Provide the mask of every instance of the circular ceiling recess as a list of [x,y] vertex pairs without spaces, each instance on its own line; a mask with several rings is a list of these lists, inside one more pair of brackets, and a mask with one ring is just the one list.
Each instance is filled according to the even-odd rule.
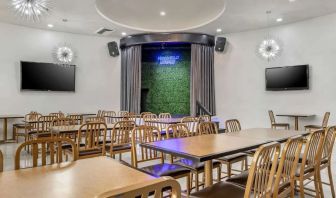
[[108,20],[118,25],[128,28],[142,31],[157,32],[168,32],[189,30],[203,26],[217,19],[224,13],[226,0],[213,0],[209,1],[203,0],[96,0],[96,8],[99,14]]

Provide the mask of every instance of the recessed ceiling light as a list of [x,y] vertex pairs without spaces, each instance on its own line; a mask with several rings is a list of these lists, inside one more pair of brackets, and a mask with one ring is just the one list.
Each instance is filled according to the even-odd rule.
[[222,29],[218,28],[216,31],[219,33],[220,32],[222,32]]
[[289,0],[289,2],[295,2],[297,0]]
[[161,16],[165,16],[166,14],[166,12],[162,11],[160,13]]
[[283,18],[277,18],[276,21],[278,22],[282,22],[283,20]]
[[128,34],[125,32],[120,33],[123,35],[121,36],[126,36]]
[[53,28],[55,26],[53,24],[49,24],[47,25],[49,28]]

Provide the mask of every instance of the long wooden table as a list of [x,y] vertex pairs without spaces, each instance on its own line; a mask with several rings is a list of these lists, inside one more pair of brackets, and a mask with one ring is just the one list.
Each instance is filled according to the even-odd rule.
[[299,118],[304,118],[313,117],[316,115],[312,114],[277,114],[277,116],[286,117],[293,117],[295,121],[294,124],[295,130],[299,130]]
[[[54,126],[50,127],[50,131],[53,133],[57,134],[64,133],[74,133],[78,132],[78,131],[81,126],[82,125],[73,125],[69,126]],[[107,130],[112,130],[114,126],[114,124],[107,124]],[[83,128],[83,132],[85,129],[86,128]]]
[[79,160],[73,163],[63,163],[59,165],[55,165],[4,172],[0,174],[0,197],[7,198],[46,198],[44,197],[53,198],[92,198],[105,192],[127,187],[155,179],[155,178],[151,176],[127,166],[121,164],[115,160],[104,157],[97,157],[99,158],[94,158]]
[[247,129],[239,132],[210,135],[206,135],[174,139],[170,139],[156,142],[140,144],[141,146],[177,156],[195,160],[201,162],[205,162],[205,186],[212,186],[212,160],[221,157],[257,148],[261,145],[274,141],[283,142],[292,137],[299,135],[305,135],[309,133],[305,131],[285,130],[277,130],[271,129],[257,128],[255,129]]
[[[0,141],[0,143],[6,143],[7,141],[8,125],[8,119],[13,119],[24,118],[24,116],[20,115],[0,115],[0,120],[3,120],[3,140]],[[14,137],[14,134],[13,135]]]

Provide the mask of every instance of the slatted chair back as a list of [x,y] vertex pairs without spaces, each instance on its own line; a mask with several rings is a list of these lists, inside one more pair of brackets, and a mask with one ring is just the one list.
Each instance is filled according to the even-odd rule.
[[37,133],[48,133],[50,129],[53,125],[53,120],[57,119],[59,117],[55,115],[49,115],[47,116],[43,116],[39,117],[38,122]]
[[73,119],[76,126],[77,125],[82,125],[83,123],[83,115],[78,115],[72,114],[74,115],[68,115],[67,118]]
[[63,115],[65,114],[60,111],[56,113],[49,113],[49,116],[54,116],[59,118],[66,117]]
[[36,112],[33,111],[25,115],[25,118],[24,118],[26,122],[33,121],[37,121],[39,117],[43,116],[42,115]]
[[262,198],[267,197],[266,195],[270,193],[273,185],[274,178],[276,171],[278,159],[280,152],[280,147],[281,147],[280,143],[274,142],[264,145],[260,146],[257,150],[253,158],[250,169],[249,168],[249,173],[244,196],[246,198],[252,197],[257,198]]
[[105,150],[106,140],[107,126],[105,123],[101,122],[91,122],[84,124],[79,128],[77,138],[77,149],[79,153],[83,151],[97,150],[101,150],[102,152],[102,156],[105,156],[106,151]]
[[36,112],[31,112],[25,115],[25,133],[28,134],[29,132],[37,130],[38,126],[38,120],[42,115]]
[[[294,188],[295,184],[294,182],[294,178],[297,168],[303,143],[303,138],[302,136],[299,136],[288,139],[283,148],[277,171],[277,176],[274,185],[273,197],[286,197],[290,195],[292,190],[294,194]],[[284,190],[280,191],[281,186],[285,186],[290,183],[289,188],[288,188]]]
[[196,117],[195,117],[187,116],[189,117],[184,117],[181,119],[181,123],[185,124],[185,126],[186,124],[191,134],[192,133],[194,136],[197,133],[197,129],[199,121],[200,120]]
[[200,123],[201,122],[211,122],[211,116],[209,115],[200,115],[198,119]]
[[302,158],[300,173],[300,175],[304,175],[304,171],[309,168],[313,168],[313,169],[318,165],[320,165],[323,148],[323,146],[325,135],[325,131],[323,128],[322,130],[318,130],[313,132],[308,136],[307,141],[305,145],[305,147]]
[[102,117],[103,116],[103,112],[105,111],[102,110],[98,110],[97,115],[95,116],[100,117]]
[[324,128],[326,128],[328,125],[329,118],[330,116],[330,112],[326,112],[323,119],[322,126]]
[[116,123],[113,127],[112,132],[112,140],[111,145],[112,143],[112,148],[115,146],[117,146],[131,144],[131,132],[134,128],[136,126],[134,121],[124,120],[125,121],[120,121]]
[[275,124],[276,122],[275,123],[275,118],[274,114],[272,110],[270,110],[268,111],[271,123],[271,124]]
[[[172,118],[170,113],[160,113],[158,117],[159,120],[168,120]],[[159,127],[161,131],[163,131],[170,125],[165,123],[161,123],[157,126]]]
[[52,126],[71,126],[76,124],[75,120],[71,118],[67,117],[62,117],[64,118],[57,118],[52,121]]
[[106,123],[111,124],[115,123],[116,121],[116,117],[115,119],[116,115],[116,112],[114,111],[105,111],[103,112],[103,116],[104,118]]
[[3,165],[4,163],[3,158],[3,154],[1,150],[0,151],[0,172],[3,172]]
[[218,134],[218,129],[216,124],[212,122],[201,122],[199,125],[197,135],[203,135],[214,134]]
[[152,114],[147,114],[143,115],[144,126],[145,125],[150,126],[154,126],[159,127],[160,124],[152,122],[150,121],[158,120],[158,118],[156,114],[150,113]]
[[142,112],[140,115],[140,124],[138,125],[144,125],[144,120],[143,119],[144,115],[149,114],[153,114],[150,112]]
[[94,122],[95,123],[96,122],[100,122],[105,123],[105,119],[102,117],[89,117],[85,119],[85,123],[89,123]]
[[171,114],[169,113],[160,113],[158,117],[160,118],[158,119],[170,119],[171,118]]
[[331,126],[333,127],[328,127],[325,131],[325,137],[324,141],[322,154],[321,161],[326,161],[331,162],[331,160],[333,149],[335,143],[336,133],[336,126]]
[[[179,184],[175,179],[168,177],[160,177],[160,178],[129,187],[123,188],[116,191],[117,190],[115,190],[101,194],[96,198],[148,198],[146,197],[162,198],[166,197],[169,198],[181,198],[181,188]],[[165,196],[163,192],[169,190],[169,195],[165,195]]]
[[[50,164],[60,163],[63,162],[63,154],[62,145],[70,145],[72,149],[72,157],[73,161],[77,160],[77,155],[78,155],[76,146],[74,142],[70,139],[66,138],[54,137],[47,137],[49,138],[44,138],[35,140],[31,140],[24,143],[19,146],[16,151],[15,158],[15,168],[16,170],[21,168],[21,166],[20,162],[22,149],[26,147],[26,146],[30,146],[31,148],[32,162],[32,167],[36,167],[39,166],[39,156],[41,156],[40,163],[43,166]],[[41,152],[41,155],[39,155],[39,152]]]
[[118,114],[119,117],[122,117],[126,114],[130,112],[127,111],[119,111]]
[[161,159],[161,162],[163,162],[163,154],[158,152],[158,151],[138,146],[138,144],[145,143],[153,142],[161,140],[161,136],[160,131],[158,127],[142,125],[143,126],[135,127],[132,131],[131,137],[132,151],[132,166],[138,168],[138,164],[140,163],[149,161],[154,160]]
[[226,132],[236,132],[241,131],[241,127],[240,122],[236,119],[230,119],[232,120],[227,120],[225,123],[226,128]]
[[187,126],[187,125],[180,123],[178,124],[172,124],[167,127],[166,132],[166,137],[167,139],[172,138],[178,138],[189,137],[191,135]]
[[138,117],[135,113],[131,112],[127,112],[129,113],[125,113],[123,117],[123,120],[128,120],[136,122]]

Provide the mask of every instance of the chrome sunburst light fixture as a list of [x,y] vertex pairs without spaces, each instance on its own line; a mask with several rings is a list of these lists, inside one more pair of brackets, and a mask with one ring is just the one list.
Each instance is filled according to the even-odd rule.
[[277,39],[277,38],[270,36],[266,38],[259,44],[257,51],[260,56],[264,59],[268,61],[271,61],[275,59],[281,55],[282,49],[280,40]]
[[67,44],[62,44],[55,47],[53,53],[54,60],[59,64],[64,65],[69,65],[73,63],[76,56],[75,57],[75,53],[71,46]]
[[28,20],[37,21],[40,19],[42,15],[47,14],[50,10],[51,1],[49,0],[11,0],[11,3],[13,7],[17,14],[18,15],[23,18]]

